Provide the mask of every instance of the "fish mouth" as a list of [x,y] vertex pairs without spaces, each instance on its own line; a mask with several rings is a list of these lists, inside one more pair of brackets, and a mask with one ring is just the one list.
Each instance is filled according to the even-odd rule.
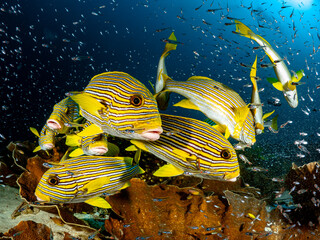
[[52,143],[45,143],[47,144],[43,144],[42,150],[49,150],[53,149],[55,145]]
[[35,195],[37,199],[37,201],[42,202],[50,202],[50,198],[39,191],[37,189],[35,192]]
[[63,128],[62,127],[60,123],[56,120],[52,119],[48,119],[47,121],[47,125],[50,129],[54,130],[58,130]]
[[151,129],[147,130],[142,132],[141,134],[141,138],[142,137],[147,140],[151,141],[155,141],[159,139],[160,137],[160,135],[163,131],[162,127],[157,127],[159,128]]
[[108,148],[106,147],[98,146],[100,147],[94,147],[90,149],[90,152],[94,155],[103,155],[107,153],[108,152]]

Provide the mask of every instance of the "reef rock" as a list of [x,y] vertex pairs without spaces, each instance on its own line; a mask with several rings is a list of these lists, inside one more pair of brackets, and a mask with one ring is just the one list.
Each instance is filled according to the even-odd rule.
[[312,226],[315,225],[319,225],[320,213],[320,166],[318,162],[312,162],[299,167],[297,165],[293,164],[291,169],[287,175],[285,183],[290,195],[291,195],[296,208],[291,211],[287,211],[288,216],[293,223],[299,223],[299,224]]
[[51,238],[51,232],[50,228],[43,224],[34,222],[32,221],[21,221],[18,225],[13,228],[11,228],[8,232],[3,235],[6,236],[11,237],[17,240],[36,240],[34,239],[41,240],[50,240]]

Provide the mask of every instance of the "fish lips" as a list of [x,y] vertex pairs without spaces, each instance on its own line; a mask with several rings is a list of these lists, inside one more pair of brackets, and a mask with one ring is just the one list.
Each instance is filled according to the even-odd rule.
[[159,139],[160,137],[160,133],[161,135],[163,131],[162,127],[157,127],[159,128],[150,129],[143,131],[140,135],[144,140],[153,141],[155,141]]
[[288,103],[290,107],[295,108],[298,106],[298,97],[296,89],[292,91],[284,91],[284,96]]
[[64,126],[61,122],[55,119],[48,119],[47,122],[47,126],[52,130],[59,130],[63,128]]
[[108,152],[108,148],[103,146],[96,146],[94,147],[90,147],[88,153],[88,155],[103,155],[107,153]]

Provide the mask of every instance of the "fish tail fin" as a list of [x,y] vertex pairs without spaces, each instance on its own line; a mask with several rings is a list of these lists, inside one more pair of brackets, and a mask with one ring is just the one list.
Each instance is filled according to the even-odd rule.
[[[172,43],[168,42],[167,44],[166,42],[165,48],[163,52],[161,57],[166,57],[168,56],[170,51],[175,50],[176,50],[177,44]],[[174,42],[178,41],[177,40],[176,36],[175,36],[174,32],[172,32],[168,39]]]
[[241,34],[241,35],[251,39],[252,38],[257,35],[251,30],[251,29],[241,22],[237,20],[235,20],[236,26],[236,32]]

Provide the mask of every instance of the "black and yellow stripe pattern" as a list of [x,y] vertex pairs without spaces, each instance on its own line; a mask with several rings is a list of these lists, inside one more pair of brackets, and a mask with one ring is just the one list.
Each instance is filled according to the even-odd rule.
[[68,128],[63,124],[72,122],[78,118],[79,118],[79,109],[78,104],[76,104],[69,96],[58,103],[54,105],[53,110],[48,120],[48,121],[51,119],[59,122],[62,127],[63,128],[59,130],[59,133],[65,133],[65,132]]
[[40,133],[40,136],[38,140],[39,145],[42,150],[51,150],[55,145],[55,137],[58,133],[56,131],[52,130],[45,124],[42,129]]
[[183,82],[181,81],[174,81],[169,78],[166,82],[165,91],[175,92],[182,95],[190,100],[196,107],[217,124],[228,128],[232,138],[250,145],[254,144],[256,140],[255,135],[254,119],[250,111],[242,124],[238,124],[236,109],[246,108],[246,105],[242,98],[234,90],[223,84],[206,77],[194,76]]
[[99,114],[97,115],[90,114],[86,109],[81,108],[82,115],[88,120],[96,124],[105,132],[112,135],[124,138],[133,138],[140,139],[137,135],[145,130],[161,127],[161,121],[156,101],[150,91],[138,80],[126,73],[122,72],[107,72],[94,76],[91,80],[88,85],[84,90],[84,92],[99,101],[105,107],[99,110]]
[[54,166],[44,173],[36,189],[35,194],[37,197],[44,198],[50,203],[74,203],[83,202],[94,197],[104,194],[112,195],[121,189],[123,185],[136,175],[144,171],[137,165],[132,166],[132,158],[116,157],[102,157],[82,156],[78,157],[67,159]]
[[205,122],[190,118],[161,114],[162,124],[164,132],[160,135],[160,139],[155,142],[135,140],[131,140],[131,142],[141,149],[149,152],[184,171],[184,173],[202,178],[213,179],[222,179],[227,180],[235,178],[239,176],[239,166],[237,156],[233,147],[227,139],[218,131]]

